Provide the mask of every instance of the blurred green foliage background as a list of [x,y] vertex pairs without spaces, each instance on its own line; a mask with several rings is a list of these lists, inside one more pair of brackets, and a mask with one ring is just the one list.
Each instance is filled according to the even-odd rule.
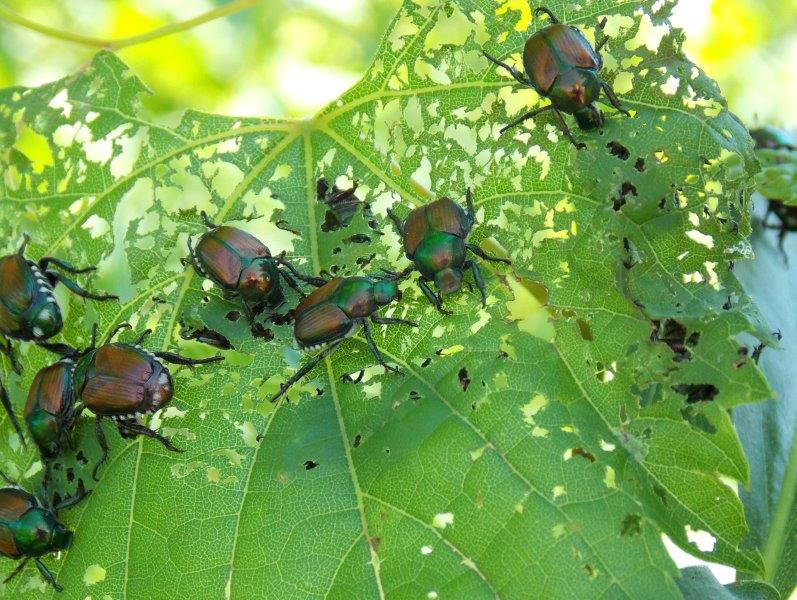
[[[355,82],[369,64],[382,35],[402,0],[264,0],[252,8],[194,29],[119,51],[123,59],[135,69],[156,93],[145,104],[152,117],[163,119],[176,118],[184,108],[248,116],[304,116],[312,114]],[[792,108],[797,97],[797,0],[680,0],[677,24],[687,30],[687,54],[719,82],[733,110],[749,125],[764,123],[797,128],[797,112]],[[66,31],[112,39],[138,34],[169,23],[186,19],[225,4],[228,0],[35,0],[6,0],[0,4],[32,20]],[[0,26],[0,86],[41,84],[61,77],[84,65],[97,49],[47,37],[4,22]]]

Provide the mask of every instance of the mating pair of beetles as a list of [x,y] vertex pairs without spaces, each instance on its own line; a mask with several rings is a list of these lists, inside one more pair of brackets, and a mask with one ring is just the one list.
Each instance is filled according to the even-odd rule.
[[[478,247],[467,241],[475,221],[475,214],[471,192],[467,190],[466,209],[446,197],[411,211],[403,222],[391,209],[387,213],[403,241],[406,254],[413,264],[401,273],[385,270],[378,275],[366,277],[339,277],[327,280],[302,274],[282,256],[272,256],[267,247],[251,234],[230,226],[216,226],[203,214],[208,230],[201,236],[195,248],[189,239],[189,260],[199,275],[210,279],[222,289],[227,298],[240,298],[245,314],[251,318],[266,308],[275,309],[285,301],[281,279],[299,292],[301,299],[294,312],[294,336],[301,350],[322,350],[285,382],[271,401],[276,401],[295,383],[307,374],[345,339],[353,335],[361,328],[366,342],[377,361],[389,371],[398,371],[386,363],[373,338],[371,324],[388,325],[398,324],[417,326],[412,321],[378,316],[378,309],[402,298],[397,283],[416,270],[420,273],[418,285],[428,300],[443,314],[450,313],[443,306],[443,297],[461,290],[464,270],[470,270],[485,305],[486,295],[483,278],[477,263],[467,257],[469,252],[488,260],[510,264],[509,260],[490,256]],[[308,296],[302,292],[295,279],[316,287]]]

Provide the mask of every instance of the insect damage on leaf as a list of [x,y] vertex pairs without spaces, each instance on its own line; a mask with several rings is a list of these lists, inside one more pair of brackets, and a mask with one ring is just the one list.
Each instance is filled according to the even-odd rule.
[[[80,591],[88,567],[103,564],[106,578],[91,585],[92,595],[139,595],[179,583],[187,595],[224,588],[232,598],[287,586],[311,594],[385,595],[410,585],[426,594],[513,598],[560,580],[578,598],[610,593],[677,597],[676,574],[660,541],[661,533],[695,554],[748,571],[760,571],[760,556],[744,548],[745,524],[739,500],[721,478],[746,482],[747,467],[725,409],[770,394],[753,361],[739,365],[738,333],[766,331],[728,265],[749,256],[747,186],[756,168],[751,142],[710,79],[681,55],[682,34],[667,25],[672,2],[549,2],[549,9],[595,44],[605,16],[602,77],[610,82],[633,118],[612,114],[599,129],[577,134],[587,148],[577,153],[553,122],[541,117],[502,137],[501,125],[548,102],[492,67],[481,49],[517,65],[525,40],[547,22],[516,2],[433,1],[404,3],[363,81],[309,122],[235,118],[187,112],[175,129],[143,121],[137,110],[144,85],[113,55],[101,52],[86,70],[48,86],[0,91],[3,178],[1,223],[12,238],[26,229],[34,233],[33,256],[62,250],[75,262],[101,265],[98,285],[123,297],[121,306],[93,306],[69,299],[64,339],[79,346],[97,320],[103,333],[128,320],[137,329],[152,328],[157,348],[207,356],[206,338],[231,347],[226,364],[185,375],[172,404],[181,411],[180,431],[192,432],[180,457],[168,455],[149,441],[111,441],[112,458],[81,514],[75,548],[52,563],[63,585]],[[373,337],[388,364],[399,366],[404,375],[385,374],[361,334],[348,338],[276,407],[266,401],[304,363],[291,333],[298,293],[286,290],[286,304],[260,317],[264,337],[253,337],[240,307],[183,265],[189,238],[203,233],[199,213],[246,231],[308,275],[359,276],[409,267],[399,236],[388,227],[387,208],[402,214],[442,197],[461,199],[472,188],[475,217],[470,242],[493,255],[495,240],[512,261],[511,271],[475,257],[484,276],[486,308],[468,275],[441,315],[418,288],[415,274],[397,284],[403,298],[383,311],[383,317],[418,321],[419,328],[374,326]],[[359,206],[346,226],[324,228],[330,204],[318,200],[318,180],[325,177],[342,191],[356,183]],[[2,368],[17,407],[32,376],[51,359],[36,348],[27,351],[22,379]],[[91,468],[100,452],[89,431],[80,430],[77,442]],[[23,473],[33,454],[7,444],[3,456]],[[101,544],[89,544],[84,531],[110,532]],[[68,467],[85,477],[88,466],[67,456]],[[182,322],[188,318],[197,340],[181,338]],[[713,536],[713,546],[691,542],[696,532]],[[36,595],[16,583],[10,593]],[[677,386],[706,386],[713,394]],[[284,219],[298,235],[278,227]],[[403,549],[433,547],[431,554]]]

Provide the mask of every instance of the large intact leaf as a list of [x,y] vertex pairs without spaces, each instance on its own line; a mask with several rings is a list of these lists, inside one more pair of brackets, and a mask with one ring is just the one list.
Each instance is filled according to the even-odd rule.
[[[156,330],[149,344],[204,355],[213,352],[179,338],[181,323],[222,332],[235,346],[222,366],[177,372],[177,398],[155,423],[187,451],[172,455],[151,441],[113,439],[112,458],[90,498],[67,517],[77,532],[74,547],[51,563],[69,597],[231,596],[448,597],[520,597],[677,597],[676,572],[659,539],[662,532],[696,555],[752,572],[761,571],[761,557],[743,542],[748,528],[732,482],[748,482],[748,467],[726,409],[767,397],[770,389],[735,338],[742,331],[765,331],[730,270],[731,261],[749,257],[747,188],[757,166],[746,130],[726,108],[714,83],[680,55],[681,34],[667,29],[670,2],[549,2],[551,9],[592,36],[602,15],[609,16],[605,72],[634,118],[610,112],[604,131],[577,135],[589,147],[579,153],[545,117],[501,138],[498,129],[541,100],[480,57],[480,46],[516,62],[525,37],[536,28],[527,3],[406,1],[362,82],[312,120],[302,122],[232,118],[188,112],[175,130],[143,120],[136,111],[144,86],[115,56],[104,54],[72,78],[36,89],[9,89],[0,98],[5,167],[2,222],[11,249],[25,229],[33,234],[32,256],[51,253],[100,267],[91,285],[121,294],[120,306],[70,300],[65,340],[82,345],[95,319],[106,332],[122,321]],[[279,407],[264,402],[299,362],[289,326],[266,322],[269,333],[255,340],[221,293],[181,265],[188,237],[202,232],[198,211],[246,227],[308,271],[355,273],[406,266],[396,234],[383,224],[388,205],[402,213],[434,196],[462,197],[472,187],[479,214],[473,240],[512,259],[514,272],[484,264],[490,296],[485,310],[471,289],[447,301],[456,314],[442,317],[407,280],[403,301],[385,313],[417,319],[419,329],[381,328],[376,338],[385,356],[405,372],[401,377],[378,370],[360,335],[350,339]],[[322,176],[343,186],[355,180],[375,219],[359,213],[347,229],[321,233],[326,208],[316,200],[316,180]],[[6,425],[5,466],[36,481],[35,455],[17,449]],[[26,385],[50,356],[24,347],[25,376],[12,380],[14,403],[21,408]],[[82,426],[78,460],[65,459],[83,478],[98,453],[89,425]],[[5,591],[15,598],[42,584],[30,568]],[[274,224],[284,217],[300,234],[288,235]]]

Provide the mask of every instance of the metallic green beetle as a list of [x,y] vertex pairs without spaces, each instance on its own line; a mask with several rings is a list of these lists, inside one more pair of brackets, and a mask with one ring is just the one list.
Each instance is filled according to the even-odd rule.
[[[389,208],[387,213],[403,241],[407,257],[413,262],[413,266],[403,273],[408,274],[414,267],[420,274],[418,284],[427,299],[442,313],[451,314],[443,306],[442,296],[453,294],[461,289],[464,269],[470,269],[482,298],[482,302],[486,307],[486,293],[480,269],[474,261],[467,259],[468,251],[486,260],[511,264],[508,259],[489,256],[476,245],[466,243],[475,221],[475,213],[470,188],[466,193],[467,211],[452,200],[446,197],[412,210],[404,222]],[[439,293],[434,293],[429,286],[433,281]]]
[[402,324],[417,327],[416,323],[404,319],[380,317],[377,313],[379,308],[400,299],[401,295],[397,284],[398,274],[388,272],[387,276],[334,278],[301,300],[295,311],[294,336],[302,351],[324,348],[281,386],[280,391],[270,399],[275,402],[295,383],[311,371],[320,361],[333,352],[344,339],[353,335],[362,327],[366,343],[378,362],[388,371],[400,372],[386,363],[373,338],[370,324]]
[[[525,113],[502,129],[502,133],[546,111],[552,111],[558,125],[567,138],[578,148],[586,147],[575,140],[561,113],[573,114],[581,129],[589,130],[601,127],[604,121],[603,113],[594,105],[603,90],[615,109],[630,117],[629,112],[622,106],[611,86],[598,75],[603,65],[600,51],[609,39],[605,36],[594,49],[577,28],[562,24],[548,8],[540,7],[534,11],[535,16],[545,14],[549,17],[551,24],[534,33],[526,42],[523,53],[523,62],[526,76],[511,66],[484,52],[484,56],[493,63],[505,69],[522,85],[533,88],[542,96],[551,99],[551,104]],[[597,27],[602,30],[606,23],[605,17]]]
[[0,488],[0,555],[21,561],[17,568],[6,578],[6,583],[22,572],[28,562],[32,559],[43,578],[59,592],[63,591],[52,573],[41,560],[41,556],[70,548],[74,534],[57,518],[59,512],[76,504],[88,495],[82,488],[78,494],[53,505],[45,489],[46,503],[42,503],[37,497],[22,489],[12,480],[0,471],[0,477],[6,480],[8,487]]
[[[95,294],[83,289],[74,281],[49,267],[52,265],[64,271],[77,274],[93,271],[95,267],[77,268],[54,257],[43,257],[37,263],[27,259],[24,253],[30,238],[26,235],[17,253],[0,258],[0,337],[6,338],[6,344],[0,344],[0,351],[8,357],[15,372],[20,373],[22,369],[14,357],[12,340],[29,341],[40,344],[58,334],[63,328],[62,311],[52,291],[59,282],[64,284],[71,292],[84,298],[103,301],[117,299],[116,295]],[[0,381],[0,399],[23,445],[24,441],[20,427],[5,389]]]

